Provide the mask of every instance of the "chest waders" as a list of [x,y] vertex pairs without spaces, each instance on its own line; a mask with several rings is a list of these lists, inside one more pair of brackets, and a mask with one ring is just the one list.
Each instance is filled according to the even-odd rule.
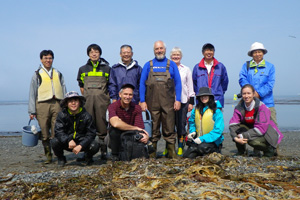
[[85,107],[87,111],[87,112],[91,114],[93,119],[96,126],[97,134],[100,140],[104,140],[104,139],[107,134],[107,129],[106,112],[107,108],[110,103],[110,100],[107,88],[108,80],[107,81],[108,75],[106,77],[104,72],[95,72],[92,76],[89,72],[88,75],[89,76],[85,76],[84,81],[84,96],[86,99]]
[[[153,122],[152,135],[152,140],[154,148],[156,148],[157,142],[161,136],[160,129],[160,125],[162,125],[162,132],[163,136],[167,143],[167,148],[170,153],[169,157],[176,157],[175,148],[175,141],[176,137],[175,128],[175,113],[174,109],[175,95],[175,86],[174,81],[171,77],[169,72],[170,60],[167,61],[166,72],[153,72],[153,62],[151,59],[150,64],[150,70],[146,84],[147,88],[146,93],[146,101],[148,108],[151,113],[152,118]],[[150,157],[157,156],[154,155]]]

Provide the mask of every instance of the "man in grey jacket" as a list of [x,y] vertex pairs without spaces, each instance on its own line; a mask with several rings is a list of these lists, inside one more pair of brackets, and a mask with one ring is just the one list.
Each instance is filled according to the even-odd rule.
[[41,128],[41,135],[42,143],[44,147],[46,158],[45,164],[48,164],[52,162],[52,156],[50,144],[50,139],[54,138],[54,128],[57,114],[61,110],[60,105],[60,100],[64,99],[64,94],[66,94],[66,88],[63,76],[58,70],[52,67],[54,56],[53,52],[50,50],[43,50],[40,54],[41,63],[39,67],[32,77],[30,86],[29,101],[28,112],[31,120],[35,118],[37,119]]

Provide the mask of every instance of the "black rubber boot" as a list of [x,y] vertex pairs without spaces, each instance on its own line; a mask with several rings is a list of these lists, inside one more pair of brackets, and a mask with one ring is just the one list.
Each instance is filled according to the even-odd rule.
[[246,144],[242,145],[238,143],[236,143],[236,146],[238,150],[238,153],[235,155],[239,156],[246,155],[247,154],[246,145],[244,145]]
[[58,166],[60,167],[64,167],[66,163],[66,157],[64,156],[60,157],[58,157]]

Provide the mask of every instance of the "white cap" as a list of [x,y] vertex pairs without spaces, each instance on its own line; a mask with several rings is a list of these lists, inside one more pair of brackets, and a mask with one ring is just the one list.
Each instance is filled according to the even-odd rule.
[[248,56],[252,57],[252,52],[256,50],[262,50],[264,53],[265,54],[268,52],[267,49],[265,49],[264,45],[262,43],[256,42],[252,44],[250,50],[248,52]]

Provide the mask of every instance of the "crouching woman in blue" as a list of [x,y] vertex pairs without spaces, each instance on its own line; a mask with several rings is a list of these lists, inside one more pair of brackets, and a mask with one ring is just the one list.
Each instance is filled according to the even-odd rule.
[[233,140],[236,144],[238,151],[237,155],[244,155],[246,152],[246,143],[253,147],[255,151],[263,151],[265,157],[271,157],[275,155],[275,150],[278,144],[279,144],[283,137],[282,133],[278,129],[275,123],[271,119],[271,112],[264,103],[255,97],[255,90],[253,86],[249,84],[245,84],[241,89],[242,99],[235,108],[233,116],[230,121],[229,124],[230,133]]
[[215,103],[214,96],[212,93],[210,88],[206,87],[199,88],[199,92],[196,96],[198,103],[191,113],[189,120],[189,130],[188,141],[194,141],[189,143],[189,147],[185,153],[184,153],[183,157],[188,158],[194,158],[198,156],[203,156],[211,153],[216,152],[220,153],[220,148],[224,139],[222,134],[224,129],[224,123],[223,114],[221,110],[222,106],[218,100]]

